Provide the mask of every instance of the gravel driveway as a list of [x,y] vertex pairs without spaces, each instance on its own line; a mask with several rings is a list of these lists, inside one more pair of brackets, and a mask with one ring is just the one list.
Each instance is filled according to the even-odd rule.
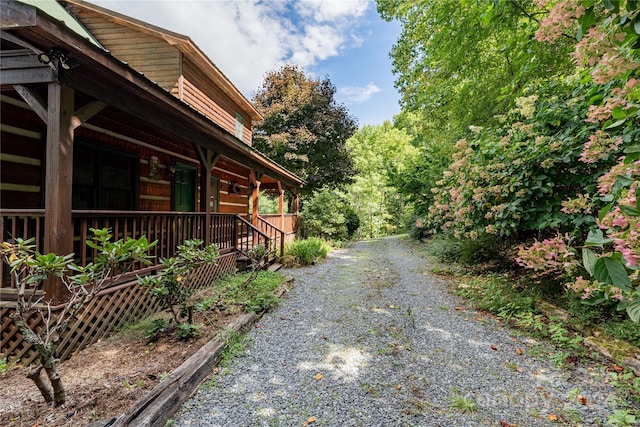
[[[221,376],[214,388],[202,387],[175,418],[176,426],[407,426],[490,426],[603,425],[613,410],[606,399],[615,393],[605,382],[606,375],[599,367],[580,366],[570,370],[557,369],[549,362],[535,359],[527,353],[531,345],[526,338],[514,337],[497,323],[461,306],[462,301],[448,293],[441,279],[428,274],[428,262],[416,254],[402,238],[394,237],[357,243],[353,247],[332,252],[326,261],[313,267],[284,271],[295,276],[295,286],[278,309],[264,316],[248,334],[250,341],[244,353],[234,359],[229,373]],[[585,396],[587,405],[579,404],[577,394]]]

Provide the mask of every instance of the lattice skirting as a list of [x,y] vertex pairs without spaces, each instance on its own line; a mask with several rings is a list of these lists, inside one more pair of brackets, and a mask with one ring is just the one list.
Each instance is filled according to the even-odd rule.
[[[104,290],[89,302],[78,317],[62,335],[56,350],[57,356],[62,360],[69,358],[74,353],[95,342],[128,323],[135,323],[161,310],[160,304],[148,293],[147,289],[140,286],[134,281]],[[0,312],[0,330],[1,334],[0,357],[8,357],[12,360],[18,360],[25,365],[29,364],[37,358],[37,353],[28,343],[24,342],[20,333],[11,316],[12,308],[1,307]],[[209,286],[216,277],[235,272],[238,254],[234,252],[220,256],[217,260],[217,264],[205,265],[190,276],[188,282],[191,288],[200,289]],[[39,316],[33,316],[28,320],[31,326],[40,329],[44,326],[42,320]]]

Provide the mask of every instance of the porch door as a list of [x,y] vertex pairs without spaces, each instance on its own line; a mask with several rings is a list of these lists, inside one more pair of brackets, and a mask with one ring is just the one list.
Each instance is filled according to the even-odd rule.
[[177,163],[174,178],[174,210],[184,212],[195,212],[196,181],[196,169],[193,167]]

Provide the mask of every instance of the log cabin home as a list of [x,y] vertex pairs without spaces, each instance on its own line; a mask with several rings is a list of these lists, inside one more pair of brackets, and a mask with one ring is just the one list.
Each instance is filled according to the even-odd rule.
[[[215,275],[235,271],[237,260],[256,243],[266,244],[273,252],[282,251],[285,240],[294,238],[297,215],[297,194],[304,181],[251,147],[252,122],[262,119],[259,113],[190,38],[80,0],[1,0],[0,15],[0,138],[0,231],[3,241],[33,237],[40,253],[75,254],[76,262],[87,263],[93,255],[84,243],[91,227],[110,227],[116,239],[146,235],[150,241],[159,240],[152,253],[157,259],[170,257],[184,240],[196,238],[218,245],[221,255],[216,266],[201,269],[192,286],[205,286]],[[85,314],[62,339],[58,349],[61,359],[121,325],[148,315],[160,308],[131,278],[104,291],[85,308]],[[0,311],[2,315],[0,355],[31,361],[36,355],[24,344],[9,315],[17,294],[6,265],[1,265]],[[259,197],[266,191],[279,197],[279,214],[259,215]],[[55,305],[64,301],[66,288],[54,279],[44,283],[44,296]],[[142,275],[153,271],[154,267],[135,272]]]

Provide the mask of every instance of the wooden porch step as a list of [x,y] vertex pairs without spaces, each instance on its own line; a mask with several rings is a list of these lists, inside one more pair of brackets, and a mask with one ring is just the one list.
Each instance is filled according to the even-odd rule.
[[279,271],[283,266],[282,264],[278,263],[273,263],[268,267],[268,271],[273,271],[271,272]]

